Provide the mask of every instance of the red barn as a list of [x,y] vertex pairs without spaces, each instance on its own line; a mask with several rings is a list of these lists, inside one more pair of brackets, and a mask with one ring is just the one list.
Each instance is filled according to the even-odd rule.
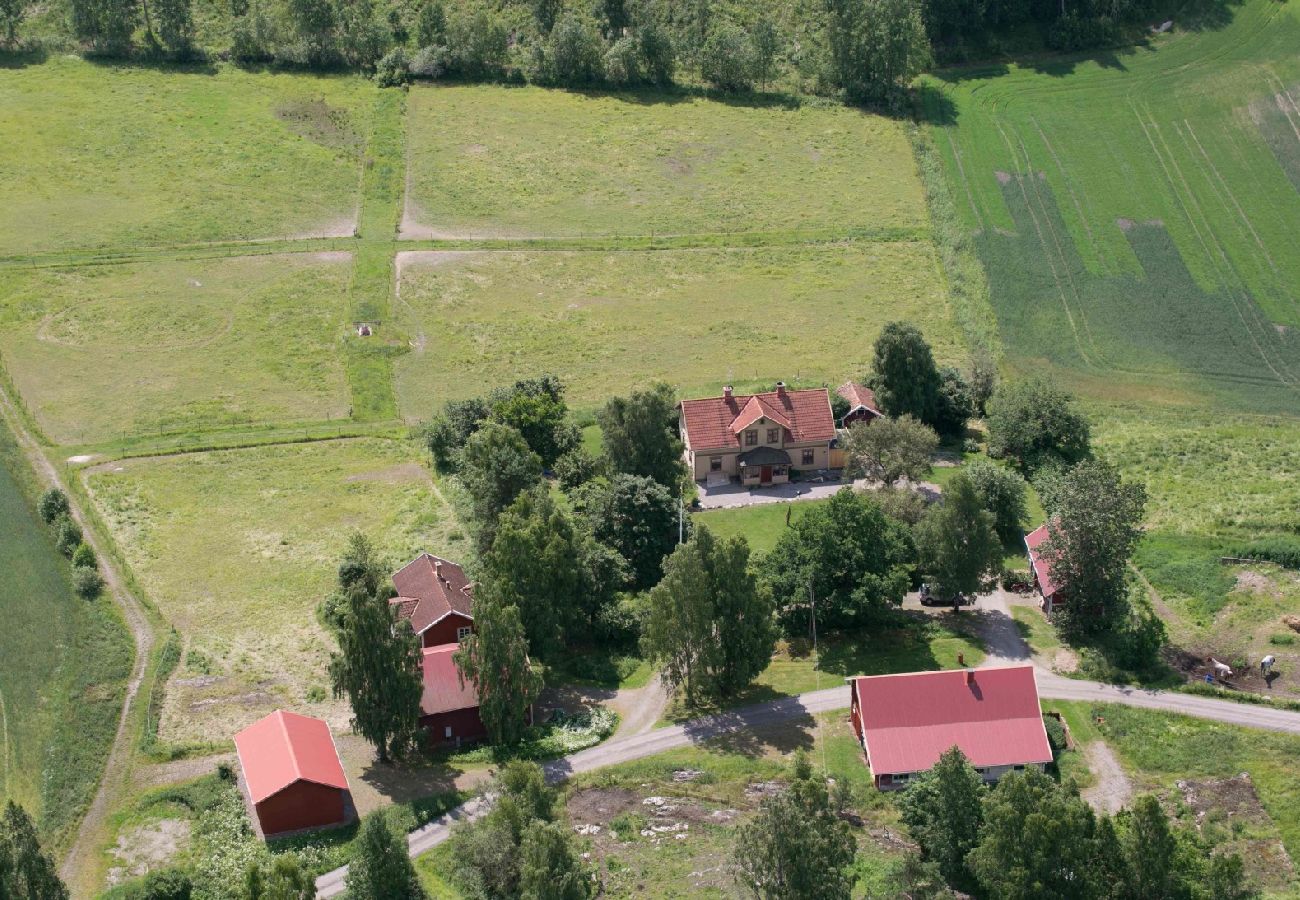
[[839,427],[846,428],[858,421],[869,422],[875,419],[883,417],[883,413],[879,410],[876,399],[872,390],[860,384],[850,381],[842,385],[837,390],[837,394],[848,402],[850,406],[849,411],[840,419]]
[[877,788],[890,789],[905,786],[914,776],[931,768],[948,749],[957,746],[986,781],[995,781],[1007,772],[1046,766],[1054,759],[1043,722],[1032,665],[848,678],[851,690],[851,719]]
[[323,720],[278,710],[246,728],[234,737],[245,786],[263,836],[344,824],[352,814],[349,786],[328,726]]
[[[463,742],[483,739],[488,735],[479,713],[479,700],[476,686],[468,679],[462,684],[459,672],[452,657],[459,646],[454,643],[425,648],[422,652],[423,682],[420,725],[428,732],[430,742],[435,745],[447,743],[459,745]],[[528,712],[528,723],[532,724],[532,708]]]
[[1052,579],[1050,569],[1050,561],[1044,558],[1041,546],[1050,538],[1049,525],[1045,524],[1026,535],[1025,540],[1030,567],[1041,597],[1041,608],[1046,615],[1050,616],[1057,605],[1064,601],[1058,586]]
[[459,565],[423,552],[391,577],[399,595],[389,602],[397,608],[399,618],[408,620],[416,634],[420,635],[423,648],[457,643],[473,631],[472,600],[472,585]]

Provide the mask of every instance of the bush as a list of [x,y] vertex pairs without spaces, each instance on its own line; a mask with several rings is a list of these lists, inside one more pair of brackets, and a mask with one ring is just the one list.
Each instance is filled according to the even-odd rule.
[[727,92],[742,92],[751,90],[753,81],[753,49],[746,33],[739,27],[730,23],[723,23],[711,32],[702,50],[700,65],[702,77],[715,87]]
[[59,488],[50,488],[41,495],[38,504],[38,512],[44,522],[48,525],[52,525],[59,519],[69,515],[69,504],[66,496]]
[[603,79],[603,63],[602,42],[593,22],[576,14],[567,14],[555,26],[551,33],[546,46],[542,76],[545,80],[564,85],[580,85],[598,82]]
[[[412,59],[409,65],[409,70],[412,76],[432,80],[438,79],[445,73],[447,66],[447,51],[445,47],[437,46],[428,46],[419,50]],[[434,446],[442,446],[442,438],[434,435],[426,430],[425,439],[434,455],[436,461],[446,462],[446,454],[439,455]],[[435,419],[429,426],[435,425],[439,421]],[[434,440],[440,442],[435,445]]]
[[671,84],[675,72],[676,58],[676,51],[668,31],[660,25],[650,21],[641,27],[637,35],[637,42],[640,55],[640,68],[644,79],[650,83],[662,86]]
[[1278,632],[1272,634],[1269,639],[1269,643],[1276,646],[1290,646],[1294,644],[1296,640],[1296,636],[1287,632]]
[[397,87],[408,83],[411,77],[410,70],[410,59],[405,49],[401,47],[394,47],[383,56],[376,65],[375,80],[380,87]]
[[1061,720],[1054,716],[1044,715],[1043,719],[1049,744],[1051,748],[1054,760],[1059,759],[1060,755],[1067,749],[1067,740],[1065,728]]
[[1016,592],[1020,591],[1032,585],[1031,573],[1027,570],[1003,568],[1000,578],[1001,587],[1005,590]]
[[152,871],[145,879],[143,885],[142,900],[190,900],[192,889],[190,878],[184,871],[175,868]]
[[1289,569],[1300,569],[1300,542],[1292,538],[1279,536],[1254,541],[1248,544],[1238,546],[1229,555],[1234,557],[1272,562]]
[[69,516],[65,515],[56,520],[54,527],[56,542],[59,550],[66,556],[71,557],[82,540],[83,535],[80,526]]
[[554,464],[554,472],[556,477],[565,488],[571,490],[591,480],[601,473],[603,467],[601,461],[579,446],[568,451],[559,457]]
[[73,587],[77,594],[84,599],[90,600],[96,598],[101,593],[104,583],[97,569],[80,567],[73,570]]
[[606,53],[604,59],[604,68],[605,80],[614,85],[629,85],[641,83],[642,78],[640,68],[640,53],[635,41],[631,38],[624,37],[615,42]]
[[973,484],[985,509],[994,514],[996,530],[1005,535],[1019,534],[1026,512],[1026,481],[1020,474],[1009,468],[984,460],[976,460],[967,465],[964,471]]
[[97,568],[97,560],[93,550],[90,546],[84,542],[78,544],[72,555],[72,563],[74,567],[83,568]]

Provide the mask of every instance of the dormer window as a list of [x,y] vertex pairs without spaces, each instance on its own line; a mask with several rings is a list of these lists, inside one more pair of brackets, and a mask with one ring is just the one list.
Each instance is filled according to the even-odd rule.
[[756,446],[758,441],[758,433],[757,429],[750,429],[745,432],[745,446]]
[[767,443],[772,444],[779,442],[780,434],[780,428],[767,428]]

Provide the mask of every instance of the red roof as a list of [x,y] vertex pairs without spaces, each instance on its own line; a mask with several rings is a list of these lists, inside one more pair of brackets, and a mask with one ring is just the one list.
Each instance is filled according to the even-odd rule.
[[911,773],[930,769],[943,753],[956,744],[976,768],[1050,762],[1053,758],[1043,722],[1032,665],[916,673],[853,678],[859,702],[859,715],[871,769],[874,775]]
[[299,781],[305,781],[345,790],[349,788],[329,727],[323,720],[282,710],[278,710],[239,732],[234,738],[239,759],[253,804],[257,804]]
[[741,448],[740,432],[764,418],[785,430],[785,441],[796,443],[829,441],[835,437],[835,428],[827,388],[797,390],[782,389],[751,395],[732,395],[682,401],[685,443],[695,451]]
[[392,576],[392,580],[399,596],[390,601],[398,607],[399,618],[408,618],[415,633],[419,634],[449,614],[453,613],[472,619],[472,585],[459,565],[423,552]]
[[1044,597],[1051,598],[1058,590],[1058,585],[1052,580],[1049,562],[1038,552],[1038,548],[1049,539],[1050,535],[1047,522],[1024,537],[1029,556],[1040,591]]
[[850,412],[860,408],[867,410],[876,416],[883,416],[883,413],[879,410],[874,393],[871,389],[855,382],[849,381],[837,388],[837,394],[842,397],[850,403]]
[[423,649],[423,692],[421,700],[421,713],[427,715],[477,707],[479,703],[476,687],[468,678],[462,686],[459,672],[452,657],[459,645],[455,642]]

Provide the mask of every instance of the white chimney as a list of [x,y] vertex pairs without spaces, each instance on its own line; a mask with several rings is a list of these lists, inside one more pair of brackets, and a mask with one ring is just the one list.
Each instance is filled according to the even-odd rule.
[[723,389],[723,393],[724,399],[728,400],[732,399],[733,390],[731,385],[724,385]]

